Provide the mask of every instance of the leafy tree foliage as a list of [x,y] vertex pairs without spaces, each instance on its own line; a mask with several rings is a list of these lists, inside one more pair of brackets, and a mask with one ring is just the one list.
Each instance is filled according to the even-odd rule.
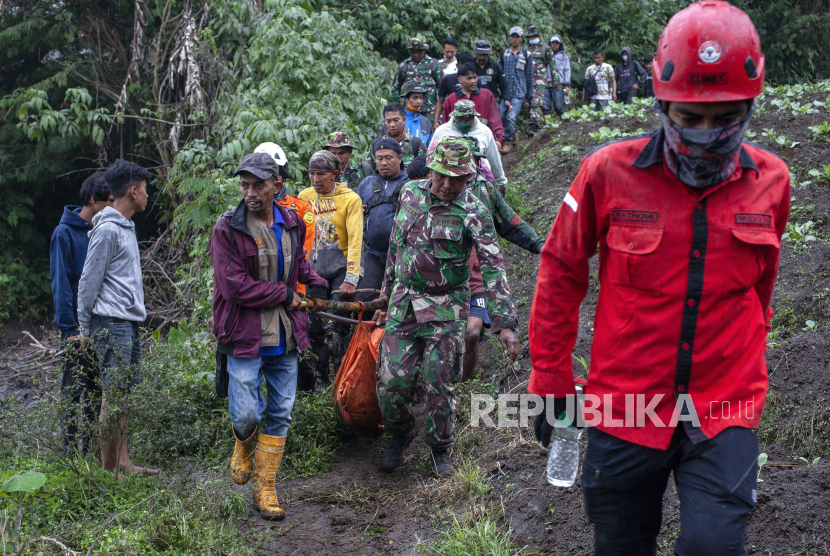
[[[0,317],[17,313],[23,307],[49,307],[45,259],[47,240],[64,204],[72,203],[85,176],[121,156],[151,167],[158,174],[154,222],[175,222],[177,229],[204,231],[194,244],[194,254],[203,254],[209,226],[239,195],[230,173],[241,156],[263,141],[274,141],[286,148],[299,189],[306,161],[331,130],[347,130],[362,150],[367,147],[376,130],[394,65],[407,57],[408,38],[422,34],[430,45],[429,54],[439,58],[443,37],[455,36],[464,50],[472,51],[475,39],[488,38],[497,52],[506,46],[509,27],[538,25],[546,41],[554,32],[562,35],[573,65],[573,81],[578,87],[593,48],[604,49],[608,62],[616,63],[622,46],[631,46],[636,60],[653,53],[666,20],[691,0],[509,0],[227,0],[219,3],[205,0],[79,0],[70,3],[47,0],[0,2],[0,199],[0,282],[39,284],[28,294],[0,295]],[[830,75],[830,59],[824,53],[822,40],[830,31],[830,0],[736,0],[756,21],[767,57],[767,77],[772,81],[808,80]]]
[[768,78],[777,83],[794,83],[799,81],[820,79],[830,77],[830,57],[827,56],[825,39],[830,35],[830,0],[739,0],[734,2],[748,12],[758,29],[766,58],[766,70]]
[[[339,19],[330,13],[312,11],[308,5],[290,0],[268,0],[264,14],[252,20],[249,40],[227,68],[236,78],[216,102],[215,110],[224,115],[213,128],[209,138],[190,142],[178,151],[170,176],[180,195],[197,201],[181,206],[179,223],[190,229],[210,230],[218,215],[239,200],[238,189],[230,177],[243,155],[251,152],[261,142],[272,141],[281,145],[287,153],[295,183],[301,184],[309,156],[322,146],[328,133],[335,131],[347,131],[360,150],[368,146],[378,127],[387,83],[394,66],[370,50],[365,34],[355,30],[352,20]],[[206,236],[196,245],[196,253],[204,253]]]

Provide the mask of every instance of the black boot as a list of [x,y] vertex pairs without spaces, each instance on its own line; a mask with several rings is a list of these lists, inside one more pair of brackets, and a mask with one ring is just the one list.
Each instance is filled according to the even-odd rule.
[[532,139],[540,130],[540,128],[538,124],[534,122],[529,125],[529,129],[528,134],[530,139]]
[[410,441],[410,435],[406,434],[393,436],[385,448],[380,468],[384,473],[389,473],[399,466],[403,459],[406,448]]
[[432,448],[432,455],[434,466],[434,471],[436,475],[445,476],[452,474],[454,470],[454,467],[452,463],[448,452],[446,449]]
[[298,366],[298,376],[297,387],[298,391],[309,393],[314,392],[316,384],[315,369],[315,362],[309,357],[300,359]]
[[328,385],[330,381],[329,372],[329,367],[331,350],[328,344],[318,348],[316,355],[317,358],[315,366],[317,378],[318,378],[324,387]]

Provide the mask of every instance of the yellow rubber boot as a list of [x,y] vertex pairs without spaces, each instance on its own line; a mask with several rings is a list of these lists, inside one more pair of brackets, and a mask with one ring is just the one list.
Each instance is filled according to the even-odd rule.
[[552,121],[552,115],[548,114],[549,115],[544,115],[544,120],[545,118],[546,123],[548,123]]
[[252,473],[252,463],[256,433],[256,428],[246,440],[240,440],[236,434],[236,430],[232,427],[233,432],[235,439],[235,444],[230,465],[230,472],[233,482],[240,485],[245,484],[250,480]]
[[263,518],[271,520],[282,520],[285,516],[284,510],[279,506],[275,490],[275,478],[280,466],[284,451],[286,436],[272,436],[259,432],[255,457],[253,492],[253,501],[255,506],[260,512]]

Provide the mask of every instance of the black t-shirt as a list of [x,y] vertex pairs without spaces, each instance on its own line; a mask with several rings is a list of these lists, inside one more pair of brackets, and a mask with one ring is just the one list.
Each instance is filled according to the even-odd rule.
[[439,85],[438,96],[445,99],[451,94],[455,92],[460,85],[458,82],[457,73],[452,73],[454,74],[449,74],[443,77]]
[[476,63],[475,65],[478,78],[478,86],[489,90],[493,94],[497,101],[501,99],[503,72],[502,68],[499,63],[491,59],[483,68]]

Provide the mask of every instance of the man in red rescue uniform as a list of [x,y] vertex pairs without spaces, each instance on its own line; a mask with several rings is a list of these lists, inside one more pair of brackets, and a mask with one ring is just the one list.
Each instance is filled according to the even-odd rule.
[[[764,61],[757,32],[748,15],[726,2],[709,0],[693,4],[672,17],[660,39],[654,64],[654,90],[661,129],[601,146],[588,155],[563,202],[543,250],[529,327],[532,370],[528,390],[545,398],[545,411],[535,419],[536,436],[545,446],[550,442],[552,417],[565,409],[565,397],[575,393],[571,353],[577,336],[579,308],[589,286],[589,259],[599,250],[599,293],[586,394],[599,396],[602,422],[589,430],[581,482],[586,513],[595,526],[595,555],[654,555],[662,518],[662,498],[672,471],[680,504],[680,534],[674,549],[677,556],[745,555],[746,520],[756,501],[758,442],[754,430],[759,424],[768,386],[765,350],[772,312],[770,302],[779,263],[781,238],[789,213],[789,174],[783,160],[743,141],[756,98],[764,89]],[[688,399],[675,426],[671,421],[678,400]],[[651,415],[641,411],[653,403]]]

